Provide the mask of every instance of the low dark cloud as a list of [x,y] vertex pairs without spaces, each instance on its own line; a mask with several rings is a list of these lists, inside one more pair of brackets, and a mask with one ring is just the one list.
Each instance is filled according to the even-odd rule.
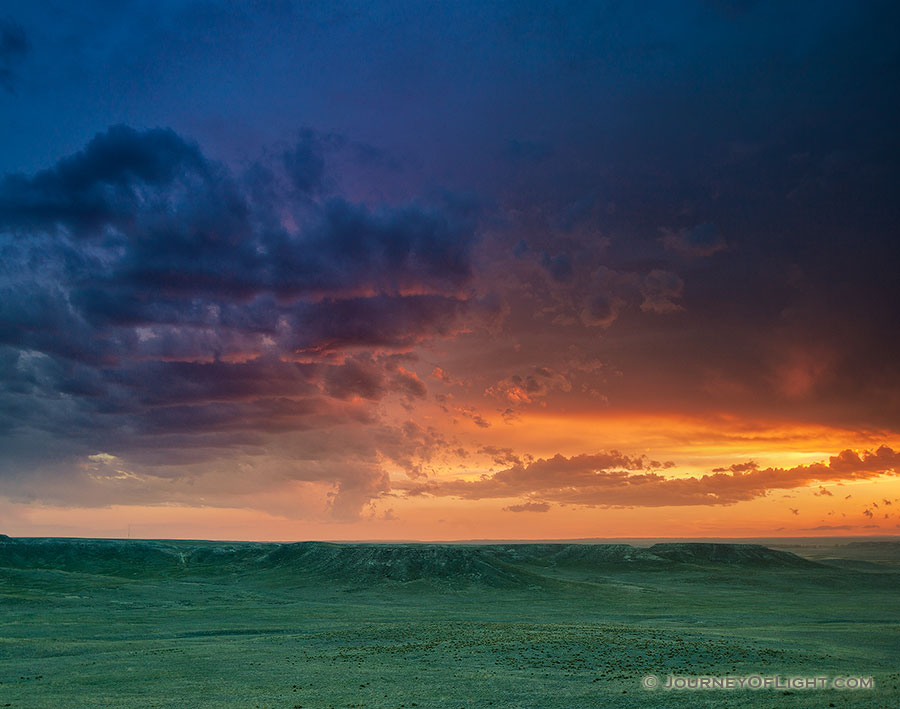
[[509,506],[503,508],[504,511],[513,512],[533,512],[540,513],[549,511],[550,507],[549,503],[543,502],[528,502]]
[[[121,125],[95,137],[81,152],[34,176],[12,175],[0,182],[0,224],[10,235],[3,246],[7,262],[21,277],[8,279],[1,329],[7,344],[73,357],[135,356],[161,338],[195,337],[197,348],[203,350],[202,332],[211,329],[221,338],[221,349],[206,354],[220,357],[239,345],[240,337],[275,337],[283,348],[295,351],[350,346],[407,346],[421,336],[450,333],[467,306],[475,228],[472,215],[453,212],[451,207],[404,206],[369,209],[335,197],[318,206],[292,203],[288,194],[264,203],[253,199],[251,189],[170,130],[135,131]],[[300,226],[285,227],[283,214],[293,211]]]

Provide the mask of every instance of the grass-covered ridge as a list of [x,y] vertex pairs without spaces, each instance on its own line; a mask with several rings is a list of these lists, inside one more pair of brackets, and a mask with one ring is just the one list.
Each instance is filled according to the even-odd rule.
[[[6,538],[0,541],[0,703],[23,707],[297,707],[501,706],[518,707],[758,707],[877,707],[898,705],[900,567],[891,562],[892,549],[845,543],[814,547],[814,559],[757,544],[661,543],[648,545],[552,543],[440,544],[393,544],[271,543]],[[832,691],[650,694],[640,686],[641,677],[648,674],[872,675],[876,690],[851,694]]]
[[369,583],[383,580],[406,581],[440,579],[502,587],[534,584],[535,577],[558,568],[585,570],[649,568],[674,570],[681,566],[718,566],[780,568],[812,567],[818,565],[797,555],[752,544],[659,543],[645,549],[626,544],[507,544],[489,545],[437,544],[344,544],[320,542],[306,542],[283,544],[60,539],[10,539],[0,539],[0,567],[23,569],[46,569],[126,577],[185,576],[201,573],[253,574],[263,572],[279,572],[285,575],[320,576],[339,582]]

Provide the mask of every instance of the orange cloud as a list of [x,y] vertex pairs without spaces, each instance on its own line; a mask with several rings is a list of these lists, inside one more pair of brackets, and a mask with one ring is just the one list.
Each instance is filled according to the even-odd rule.
[[870,479],[900,471],[900,453],[883,445],[874,452],[866,451],[861,454],[847,449],[827,461],[787,468],[773,467],[762,469],[752,462],[736,464],[701,476],[667,477],[658,472],[674,465],[649,460],[645,457],[630,457],[615,451],[593,455],[556,456],[510,467],[475,480],[431,481],[394,485],[410,496],[449,496],[472,500],[488,498],[537,497],[543,500],[578,505],[628,506],[728,505],[767,495],[771,490],[800,488],[815,483]]

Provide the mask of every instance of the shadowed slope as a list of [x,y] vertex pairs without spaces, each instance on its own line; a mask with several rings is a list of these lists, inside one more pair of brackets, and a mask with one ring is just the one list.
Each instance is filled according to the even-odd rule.
[[722,564],[736,566],[777,568],[778,567],[815,567],[819,565],[789,552],[774,550],[761,545],[751,544],[683,543],[659,543],[649,547],[648,552],[660,558],[678,563],[706,565],[711,564]]
[[52,569],[73,572],[116,576],[157,575],[176,568],[179,563],[179,555],[155,542],[82,539],[33,539],[7,538],[0,540],[0,567],[24,569]]
[[553,569],[566,570],[569,579],[630,570],[659,570],[706,567],[792,569],[820,566],[791,553],[748,544],[662,543],[645,549],[625,544],[530,544],[474,545],[434,544],[348,544],[313,542],[285,544],[56,539],[5,539],[0,539],[0,567],[20,569],[47,569],[130,578],[261,575],[294,583],[326,579],[334,586],[353,587],[421,581],[460,586],[472,585],[499,588],[526,588],[552,581]]
[[534,584],[539,579],[528,572],[509,563],[491,550],[477,547],[446,545],[430,545],[338,544],[306,542],[281,546],[267,555],[263,563],[302,574],[321,575],[335,580],[364,585],[386,581],[404,582],[422,580],[436,580],[507,588]]
[[856,541],[848,543],[843,549],[834,550],[839,554],[845,554],[855,559],[887,563],[896,563],[900,562],[900,542],[886,541]]
[[627,544],[586,544],[564,543],[548,543],[544,544],[526,544],[490,545],[483,548],[515,562],[528,562],[541,565],[578,568],[587,568],[641,564],[650,564],[669,563],[647,550]]

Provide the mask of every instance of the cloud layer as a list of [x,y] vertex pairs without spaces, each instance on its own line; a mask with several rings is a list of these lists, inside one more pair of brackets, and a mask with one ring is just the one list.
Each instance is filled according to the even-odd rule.
[[[176,504],[274,510],[293,519],[384,519],[386,503],[398,519],[418,505],[453,506],[446,519],[462,520],[477,500],[497,500],[497,519],[508,525],[558,519],[560,505],[717,507],[838,480],[876,481],[892,471],[900,434],[900,291],[898,89],[897,5],[883,2],[774,2],[649,4],[476,2],[343,6],[341,2],[217,3],[177,0],[146,7],[87,0],[70,6],[21,3],[0,20],[0,244],[0,496],[35,505]],[[737,430],[734,458],[709,452]],[[811,465],[829,450],[876,450]],[[702,436],[683,433],[683,420],[703,421]],[[660,421],[661,430],[637,430],[640,417]]]
[[433,481],[404,485],[406,495],[450,496],[471,500],[491,498],[527,497],[536,501],[505,508],[511,511],[546,511],[548,502],[606,507],[633,506],[730,505],[764,496],[774,491],[804,487],[814,483],[869,479],[900,473],[900,454],[883,445],[874,452],[865,451],[862,455],[846,449],[827,462],[784,468],[760,468],[753,462],[739,464],[698,477],[665,475],[657,471],[673,468],[675,464],[630,457],[617,452],[567,457],[559,455],[525,464],[520,463],[476,480]]
[[[116,125],[93,138],[84,149],[31,176],[12,174],[0,181],[0,228],[4,260],[0,322],[3,400],[0,428],[12,436],[50,437],[62,434],[72,449],[85,455],[103,451],[125,458],[150,445],[157,447],[157,464],[166,463],[165,449],[171,447],[173,461],[220,447],[230,448],[265,435],[373,421],[372,405],[391,393],[411,400],[426,396],[425,385],[394,356],[426,338],[451,335],[489,311],[472,288],[472,253],[477,237],[475,213],[456,204],[382,206],[374,209],[325,193],[315,202],[307,198],[323,161],[308,131],[280,170],[261,163],[241,176],[206,158],[198,146],[165,129],[142,131]],[[373,466],[368,481],[335,472],[336,511],[348,495],[360,500],[384,488],[384,472]]]

